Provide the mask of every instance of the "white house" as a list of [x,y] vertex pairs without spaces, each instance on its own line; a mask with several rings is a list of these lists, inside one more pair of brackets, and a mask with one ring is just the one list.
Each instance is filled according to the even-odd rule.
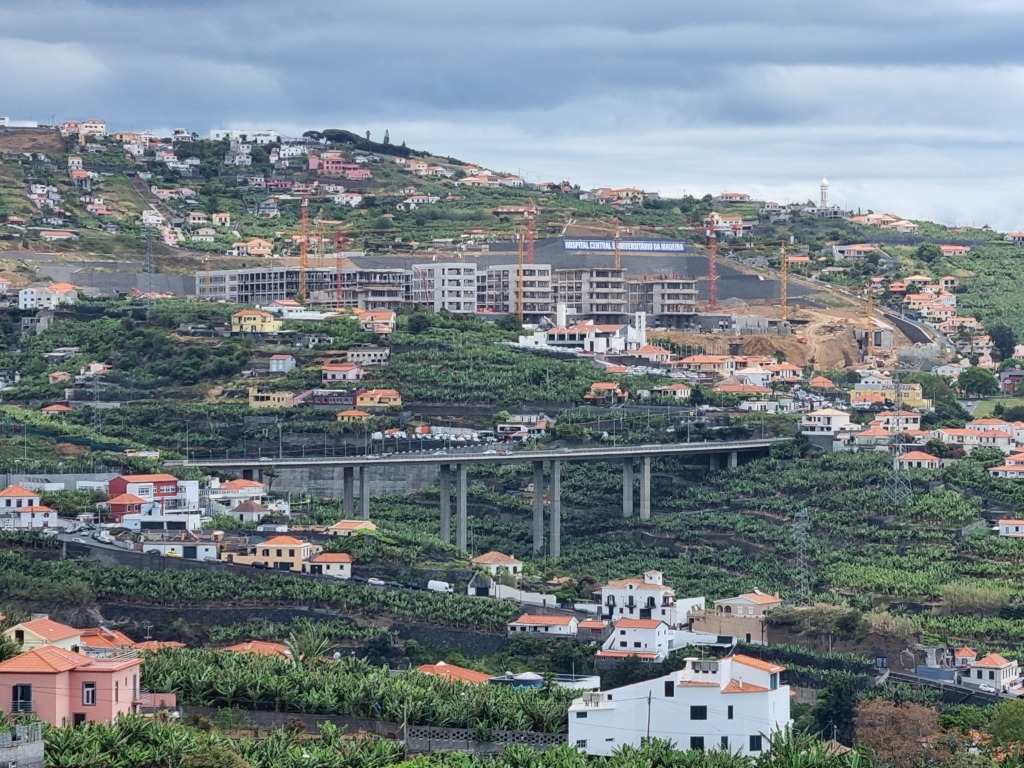
[[346,192],[337,195],[332,199],[335,205],[341,206],[358,207],[362,202],[364,197],[362,194],[351,192]]
[[851,417],[849,413],[837,409],[827,408],[805,414],[800,423],[801,433],[805,435],[824,435],[833,436],[842,432],[849,431],[851,427]]
[[343,579],[351,579],[351,571],[354,557],[346,553],[336,552],[321,552],[302,565],[302,572],[314,575],[320,575]]
[[362,367],[354,363],[333,363],[324,365],[321,369],[323,384],[341,381],[357,381],[362,379],[365,375]]
[[963,674],[961,680],[962,684],[973,686],[989,686],[1000,692],[1006,692],[1020,677],[1020,669],[1017,661],[1011,661],[996,653],[991,653],[971,664]]
[[294,369],[296,365],[296,360],[291,354],[277,354],[270,357],[269,362],[269,373],[276,373],[285,374]]
[[624,617],[640,619],[656,619],[664,621],[671,627],[676,627],[687,621],[686,614],[688,610],[678,610],[675,590],[663,583],[663,574],[659,571],[652,570],[644,573],[642,579],[613,580],[599,588],[597,593],[601,607],[601,617],[610,620]]
[[947,429],[937,429],[932,432],[932,437],[941,441],[947,445],[962,448],[966,454],[978,448],[996,448],[1008,454],[1014,449],[1014,436],[1000,430],[989,429],[966,428],[962,429],[951,428]]
[[603,659],[619,659],[634,656],[645,662],[659,663],[667,657],[672,647],[673,631],[665,622],[659,619],[641,619],[619,618],[614,623],[610,634],[596,655]]
[[695,750],[718,749],[744,755],[757,755],[768,748],[771,735],[791,725],[789,686],[779,682],[783,667],[743,655],[736,655],[719,660],[687,659],[685,668],[667,675],[609,691],[588,692],[570,704],[568,726],[569,742],[588,755],[608,756],[624,745],[638,746],[649,737],[672,741],[678,748]]
[[521,576],[523,563],[515,558],[496,551],[491,551],[471,559],[470,564],[475,568],[485,571],[492,576],[498,575],[499,571],[503,570],[517,579]]
[[58,513],[49,507],[41,505],[39,495],[35,492],[16,485],[0,491],[0,527],[22,529],[39,529],[56,526],[58,522]]
[[78,296],[77,287],[64,283],[59,283],[46,286],[30,286],[19,291],[19,310],[46,309],[53,309],[60,305],[67,305],[76,303]]
[[999,536],[1006,538],[1024,538],[1024,520],[1018,519],[999,519],[998,526]]
[[163,541],[142,541],[140,545],[143,552],[156,555],[167,556],[169,552],[171,557],[179,557],[183,559],[207,561],[218,559],[217,546],[216,542],[182,541],[167,542]]
[[551,616],[531,614],[524,614],[507,625],[508,634],[511,638],[521,634],[528,634],[558,637],[572,638],[576,636],[578,629],[578,620],[572,616]]
[[121,519],[121,523],[127,530],[140,531],[160,530],[165,531],[186,530],[193,531],[201,529],[202,525],[206,520],[198,510],[171,510],[163,509],[158,503],[149,503],[142,506],[142,510],[137,513],[125,514]]

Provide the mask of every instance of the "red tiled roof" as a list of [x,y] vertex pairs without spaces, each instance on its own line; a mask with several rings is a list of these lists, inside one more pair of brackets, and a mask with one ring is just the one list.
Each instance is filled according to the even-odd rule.
[[977,653],[971,648],[965,645],[954,652],[954,656],[958,658],[976,657]]
[[911,451],[911,452],[904,454],[900,457],[901,460],[920,461],[927,461],[932,462],[938,460],[937,457],[922,451]]
[[109,499],[106,503],[109,505],[142,504],[148,503],[146,500],[136,495],[129,493],[124,493]]
[[782,602],[778,596],[761,593],[753,592],[739,595],[739,597],[744,598],[758,604],[768,604]]
[[607,622],[599,619],[585,619],[578,624],[579,629],[603,629],[607,627]]
[[94,648],[101,648],[114,649],[134,646],[134,641],[123,633],[117,630],[112,630],[102,627],[84,629],[80,630],[82,644]]
[[258,546],[289,546],[291,547],[307,545],[308,543],[297,538],[289,536],[275,536],[265,541]]
[[118,478],[133,483],[158,482],[176,482],[179,480],[171,474],[159,473],[157,474],[147,474],[123,475]]
[[1006,666],[1013,663],[997,653],[991,653],[977,661],[972,666],[976,667],[997,668]]

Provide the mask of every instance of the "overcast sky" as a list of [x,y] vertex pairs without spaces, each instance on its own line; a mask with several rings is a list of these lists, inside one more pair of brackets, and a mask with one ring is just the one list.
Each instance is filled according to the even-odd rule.
[[742,191],[784,203],[816,197],[823,174],[831,181],[832,203],[957,224],[989,224],[1001,229],[1024,229],[1024,159],[1020,139],[1024,118],[1024,2],[1009,0],[711,1],[655,0],[625,3],[579,0],[498,2],[463,0],[369,2],[254,0],[0,0],[0,114],[19,119],[105,118],[113,129],[166,130],[179,125],[203,134],[217,127],[272,128],[287,132],[336,127],[382,136],[388,128],[392,141],[518,173],[532,181],[570,179],[584,186],[637,186],[667,194]]

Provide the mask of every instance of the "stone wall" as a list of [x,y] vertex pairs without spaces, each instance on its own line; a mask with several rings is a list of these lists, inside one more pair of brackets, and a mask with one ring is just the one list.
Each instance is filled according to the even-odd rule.
[[0,768],[44,768],[44,746],[41,723],[34,723],[26,726],[19,725],[14,727],[13,732],[0,733]]

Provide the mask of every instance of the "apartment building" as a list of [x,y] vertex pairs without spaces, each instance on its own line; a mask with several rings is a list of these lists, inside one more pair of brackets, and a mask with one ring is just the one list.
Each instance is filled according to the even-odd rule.
[[653,278],[633,275],[626,277],[627,309],[630,314],[645,312],[648,317],[648,324],[654,327],[676,328],[686,326],[697,310],[696,305],[698,292],[695,279],[655,275]]
[[578,314],[603,322],[618,322],[627,312],[627,294],[625,282],[625,270],[621,268],[582,268],[580,269],[556,269],[553,274],[553,301],[567,305]]
[[[519,314],[520,268],[518,264],[490,266],[477,272],[477,299],[478,311],[491,312],[502,314]],[[525,322],[535,323],[555,312],[552,297],[552,270],[549,264],[527,264],[522,267],[523,318]]]
[[477,309],[477,270],[475,265],[462,263],[431,263],[412,266],[412,281],[410,297],[414,303],[426,305],[431,311],[437,312],[444,310],[457,314],[475,313]]

